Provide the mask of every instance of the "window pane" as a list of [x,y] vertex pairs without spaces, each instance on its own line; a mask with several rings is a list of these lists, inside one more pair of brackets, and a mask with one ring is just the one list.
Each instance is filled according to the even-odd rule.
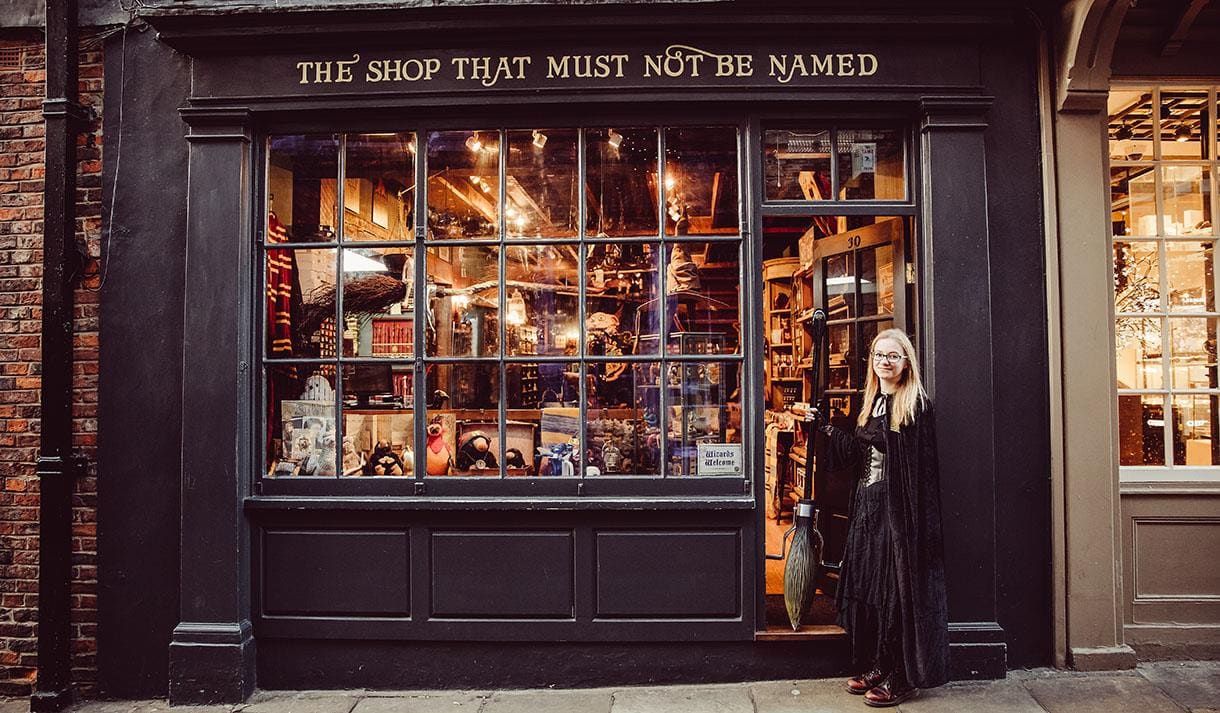
[[770,200],[829,200],[834,196],[831,181],[831,138],[829,129],[810,128],[797,130],[777,129],[765,130],[763,140],[765,183],[765,199]]
[[431,356],[490,357],[499,354],[499,248],[495,246],[466,246],[449,248],[430,247],[427,254],[427,269],[429,313],[426,342],[426,355]]
[[1216,359],[1216,334],[1217,322],[1216,318],[1170,318],[1170,325],[1172,389],[1190,389],[1217,388]]
[[1161,318],[1118,318],[1116,322],[1117,387],[1129,389],[1160,389],[1164,383],[1163,372],[1161,326]]
[[856,303],[856,280],[853,253],[847,252],[824,259],[826,310],[829,320],[845,319],[857,316]]
[[1122,313],[1156,312],[1162,309],[1160,300],[1159,261],[1156,242],[1118,242],[1114,244],[1115,295],[1115,312]]
[[411,133],[349,135],[346,146],[344,193],[344,240],[413,240],[415,169],[415,139]]
[[892,314],[894,309],[894,251],[892,243],[859,250],[860,268],[860,315],[865,316]]
[[579,348],[579,245],[510,245],[505,248],[507,304],[506,325],[507,353],[511,355],[577,355]]
[[1204,91],[1161,91],[1161,143],[1162,157],[1167,160],[1198,160],[1210,158],[1206,152],[1207,129],[1212,119],[1208,106],[1208,93]]
[[271,322],[267,331],[269,356],[291,356],[315,358],[335,356],[337,345],[335,318],[337,312],[335,284],[337,249],[280,249],[268,251],[268,299],[275,292],[275,310],[269,309]]
[[338,460],[336,444],[334,374],[333,367],[310,365],[278,365],[265,369],[267,401],[267,446],[269,477],[297,476],[322,477],[336,477]]
[[669,412],[666,421],[668,437],[668,476],[702,475],[707,476],[723,475],[740,476],[742,471],[740,402],[735,363],[723,362],[691,363],[671,363],[666,366]]
[[906,198],[905,179],[904,143],[900,131],[886,129],[839,129],[836,144],[838,159],[839,198],[847,200],[881,199],[900,200]]
[[854,355],[852,324],[837,324],[828,326],[828,389],[848,389],[852,388],[851,368]]
[[[503,456],[496,448],[490,449],[482,459],[487,468],[475,468],[469,459],[463,459],[461,465],[470,467],[458,469],[460,446],[465,446],[467,455],[480,449],[481,442],[470,445],[471,437],[459,442],[459,437],[480,429],[498,442],[497,424],[500,387],[499,366],[493,363],[428,364],[426,393],[428,423],[426,427],[425,458],[426,474],[430,476],[453,475],[499,475],[499,464]],[[489,465],[494,459],[496,466]]]
[[586,232],[592,236],[644,236],[659,235],[657,178],[658,140],[656,129],[630,129],[586,129]]
[[1189,466],[1207,466],[1220,465],[1220,434],[1217,430],[1216,413],[1218,396],[1214,394],[1204,395],[1178,395],[1173,398],[1173,437],[1174,463]]
[[508,131],[506,231],[509,238],[524,237],[558,238],[576,237],[578,229],[579,196],[577,192],[577,131],[573,129]]
[[1136,160],[1153,158],[1153,129],[1155,125],[1152,117],[1151,90],[1137,89],[1111,91],[1109,99],[1109,121],[1110,155],[1113,160]]
[[1120,465],[1165,465],[1164,428],[1165,424],[1164,401],[1163,397],[1158,395],[1137,395],[1118,395],[1119,411]]
[[413,354],[414,322],[412,310],[414,267],[411,248],[344,248],[343,252],[344,316],[343,352],[344,356],[377,357],[408,357]]
[[661,369],[659,363],[640,364],[608,363],[595,362],[586,365],[589,376],[586,435],[586,463],[590,475],[660,475],[658,391],[656,387]]
[[739,243],[674,243],[667,247],[666,290],[667,295],[665,323],[668,334],[668,352],[682,354],[736,353],[738,348],[740,280]]
[[453,238],[458,239],[496,238],[499,232],[499,133],[494,131],[429,132],[427,161],[428,181],[428,238],[433,239]]
[[736,234],[739,229],[739,215],[737,137],[736,129],[731,128],[695,128],[667,129],[666,136],[665,189],[666,201],[666,235]]
[[661,311],[658,307],[661,248],[658,244],[616,243],[599,243],[586,246],[586,352],[591,355],[658,354]]
[[344,432],[341,471],[344,476],[397,476],[412,475],[414,470],[413,411],[410,366],[378,365],[347,365],[343,366],[344,406]]
[[1156,236],[1157,232],[1154,173],[1155,169],[1147,166],[1139,167],[1121,167],[1111,169],[1112,228],[1114,236]]
[[572,477],[580,475],[580,365],[574,362],[506,363],[505,369],[509,411],[509,447],[520,453],[510,453],[509,466],[518,470],[509,475],[526,475]]
[[1166,256],[1169,293],[1168,298],[1170,311],[1182,312],[1215,311],[1214,271],[1214,244],[1210,242],[1197,243],[1191,242],[1166,242]]
[[1164,207],[1163,226],[1166,235],[1212,235],[1210,196],[1210,174],[1207,168],[1191,166],[1168,166],[1163,169],[1162,198]]
[[337,210],[338,142],[337,135],[289,135],[272,137],[268,140],[268,173],[267,180],[269,219],[267,234],[269,242],[334,242]]

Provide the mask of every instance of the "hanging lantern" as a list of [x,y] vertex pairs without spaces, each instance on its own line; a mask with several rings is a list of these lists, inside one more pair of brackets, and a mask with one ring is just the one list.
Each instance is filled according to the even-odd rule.
[[515,325],[524,325],[527,320],[526,306],[525,301],[519,290],[514,290],[507,303],[507,311],[506,320],[508,324]]

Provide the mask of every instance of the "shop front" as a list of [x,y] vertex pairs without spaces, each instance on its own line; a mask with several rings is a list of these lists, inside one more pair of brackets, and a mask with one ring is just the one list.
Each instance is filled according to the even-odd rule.
[[[954,675],[985,678],[1050,658],[1047,397],[1035,33],[1018,6],[915,17],[745,13],[737,6],[440,10],[210,14],[164,8],[145,17],[157,31],[117,46],[107,77],[130,71],[155,92],[107,82],[107,111],[128,113],[117,136],[148,169],[115,178],[111,235],[132,237],[114,256],[102,381],[111,383],[103,463],[112,466],[110,551],[139,540],[149,546],[110,556],[102,641],[134,652],[102,672],[116,691],[154,681],[166,644],[133,621],[169,622],[169,693],[175,702],[238,700],[261,688],[560,686],[804,676],[845,671],[848,651],[831,609],[851,477],[819,470],[810,494],[801,476],[817,459],[792,410],[824,394],[836,419],[853,418],[872,335],[896,325],[914,335],[938,410]],[[815,499],[826,544],[813,609],[794,631],[783,612],[780,543],[798,497]],[[829,348],[818,355],[809,328],[814,308],[828,312]],[[147,339],[148,317],[163,310],[169,324],[159,339]],[[169,500],[133,474],[148,471],[180,496]],[[184,229],[152,235],[160,212],[178,216]],[[134,244],[154,239],[162,263]],[[117,601],[139,588],[158,600]]]

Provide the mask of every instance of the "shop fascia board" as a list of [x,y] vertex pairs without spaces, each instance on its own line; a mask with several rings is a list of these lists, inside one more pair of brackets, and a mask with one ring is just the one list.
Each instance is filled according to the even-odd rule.
[[[575,33],[596,26],[602,34],[612,32],[628,45],[651,39],[671,40],[707,34],[808,38],[811,29],[820,37],[873,39],[910,37],[916,24],[920,39],[959,39],[1005,30],[1023,21],[1026,3],[1012,0],[989,3],[948,2],[917,5],[879,1],[866,7],[831,4],[815,7],[774,6],[774,12],[760,12],[761,7],[732,0],[696,0],[676,2],[557,4],[551,0],[530,3],[472,2],[459,7],[426,3],[358,3],[338,5],[303,0],[298,4],[274,6],[221,3],[168,3],[140,9],[137,16],[157,30],[159,40],[182,52],[195,56],[298,49],[351,48],[352,36],[359,36],[362,46],[401,47],[408,43],[412,49],[505,44],[505,36],[520,42],[553,40],[559,32]],[[692,20],[691,3],[701,4],[699,15]]]

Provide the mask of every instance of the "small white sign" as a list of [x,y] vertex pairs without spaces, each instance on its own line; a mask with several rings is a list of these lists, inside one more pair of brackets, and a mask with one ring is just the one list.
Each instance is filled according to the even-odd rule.
[[876,143],[860,143],[852,145],[852,173],[853,177],[858,176],[864,173],[872,173],[875,171],[876,159]]
[[727,444],[697,443],[696,447],[697,461],[696,475],[739,475],[743,472],[742,459],[742,444]]

